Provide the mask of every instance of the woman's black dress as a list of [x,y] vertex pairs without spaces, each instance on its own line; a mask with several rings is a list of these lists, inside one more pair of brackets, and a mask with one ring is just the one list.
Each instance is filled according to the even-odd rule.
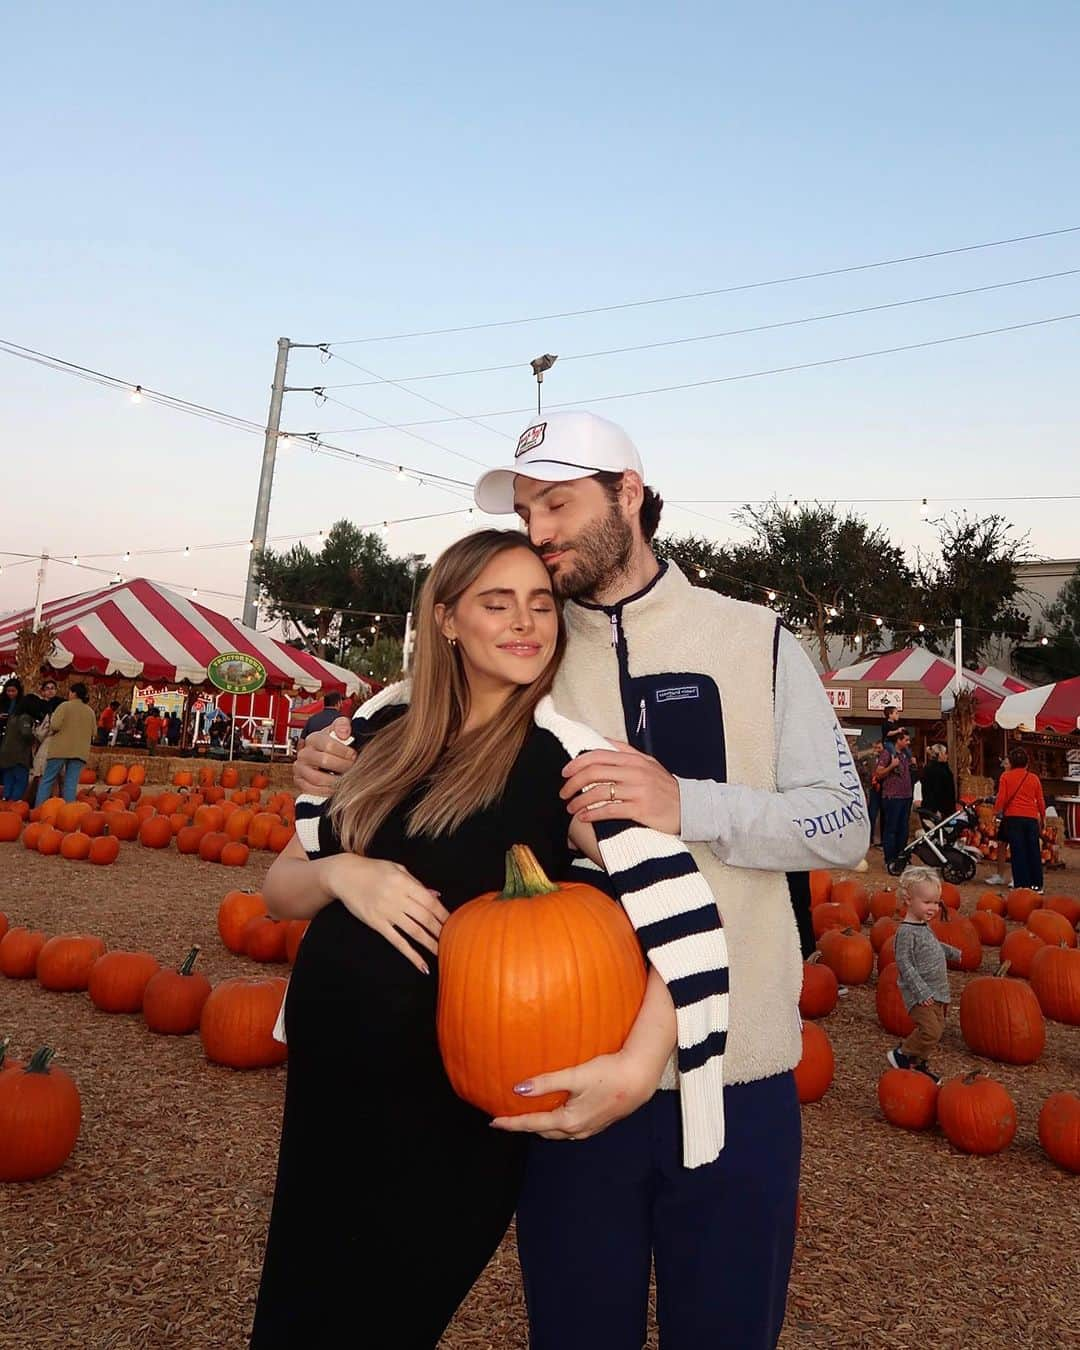
[[[254,1350],[282,1347],[370,1347],[374,1350],[430,1350],[495,1250],[515,1209],[527,1138],[490,1129],[488,1116],[458,1099],[450,1086],[439,1055],[435,1027],[437,962],[425,952],[432,974],[425,977],[381,936],[334,901],[314,917],[297,954],[284,1009],[289,1059],[277,1182],[252,1341]],[[569,866],[568,815],[559,794],[567,752],[549,732],[533,726],[498,804],[468,819],[454,834],[436,839],[405,837],[408,801],[384,822],[365,854],[401,863],[452,911],[479,893],[502,888],[506,850],[514,843],[528,843],[550,876],[564,877]],[[341,849],[325,818],[320,823],[320,857]],[[404,709],[375,713],[368,736]]]

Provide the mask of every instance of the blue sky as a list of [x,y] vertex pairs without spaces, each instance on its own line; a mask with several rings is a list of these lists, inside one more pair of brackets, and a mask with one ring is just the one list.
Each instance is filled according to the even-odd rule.
[[[6,19],[2,337],[259,421],[264,416],[278,335],[312,343],[508,319],[712,288],[1080,224],[1075,57],[1080,13],[1073,4],[911,4],[889,14],[858,4],[524,7],[407,5],[387,10],[330,1],[314,9],[276,4],[28,6]],[[630,428],[663,495],[697,504],[698,515],[670,506],[665,526],[722,539],[734,533],[726,499],[886,497],[862,509],[910,549],[933,541],[910,498],[1079,493],[1075,388],[1080,320],[920,351],[595,406]],[[470,415],[532,405],[528,358],[547,350],[564,357],[544,386],[551,403],[751,372],[1080,311],[1080,276],[872,314],[619,356],[569,361],[577,354],[788,320],[1080,267],[1080,233],[1055,238],[838,277],[558,321],[340,348],[326,364],[309,350],[292,353],[288,382],[306,386],[365,380],[344,357],[389,378],[510,363],[514,371],[427,381],[412,388]],[[262,441],[0,356],[0,380],[8,437],[0,549],[71,555],[248,538]],[[460,508],[463,498],[295,449],[278,464],[270,534],[311,532],[346,514],[360,523]],[[419,428],[441,448],[386,430],[332,438],[368,453],[465,480],[504,457],[524,415]],[[144,559],[121,569],[189,586],[230,614],[239,603],[205,591],[241,592],[247,556],[239,549]],[[1076,501],[1000,505],[1049,557],[1080,553]],[[381,420],[395,422],[443,415],[401,390],[384,385],[330,392]],[[286,396],[284,427],[331,432],[368,424],[359,413],[297,393]],[[390,528],[394,551],[434,551],[479,521],[463,516]],[[1,562],[0,611],[33,601],[33,567]],[[95,583],[91,573],[53,565],[46,594],[55,598]]]

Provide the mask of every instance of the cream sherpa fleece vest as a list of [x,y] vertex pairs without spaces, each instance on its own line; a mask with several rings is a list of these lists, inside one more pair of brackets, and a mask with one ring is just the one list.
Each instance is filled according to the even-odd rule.
[[[622,605],[619,617],[631,677],[691,672],[712,678],[720,692],[728,783],[775,791],[775,762],[773,649],[776,619],[771,611],[692,586],[671,563],[653,587]],[[731,867],[718,860],[706,843],[688,845],[715,897],[725,929],[731,975],[724,1076],[727,1083],[752,1081],[793,1069],[801,1056],[799,1005],[803,963],[785,875],[781,872]],[[565,609],[570,642],[552,692],[557,711],[613,739],[628,740],[610,612],[570,602]],[[676,1086],[670,1069],[663,1086]]]

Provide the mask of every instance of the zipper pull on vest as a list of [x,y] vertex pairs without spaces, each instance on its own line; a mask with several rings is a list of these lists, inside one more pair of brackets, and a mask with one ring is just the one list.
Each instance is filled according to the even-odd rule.
[[612,648],[618,648],[619,630],[619,623],[617,614],[613,613],[610,615],[611,633],[611,644]]
[[640,735],[646,730],[647,722],[646,706],[645,699],[641,698],[640,705],[639,718],[637,724],[635,734]]

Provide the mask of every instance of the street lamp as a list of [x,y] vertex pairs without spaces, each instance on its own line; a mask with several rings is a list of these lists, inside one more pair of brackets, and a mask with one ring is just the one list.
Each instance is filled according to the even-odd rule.
[[532,370],[537,382],[537,416],[541,415],[541,390],[544,374],[552,368],[558,359],[558,355],[548,353],[533,359],[530,363]]

